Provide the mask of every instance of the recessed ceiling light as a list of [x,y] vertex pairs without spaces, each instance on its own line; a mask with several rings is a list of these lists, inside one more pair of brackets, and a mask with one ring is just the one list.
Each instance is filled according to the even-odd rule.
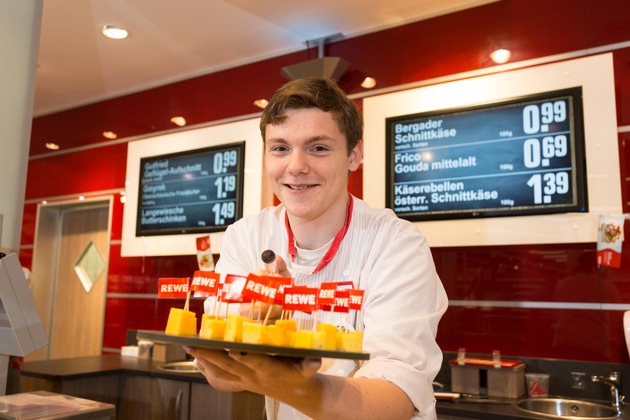
[[510,60],[511,54],[510,50],[504,49],[497,49],[490,54],[491,59],[497,64],[502,64],[506,63]]
[[59,150],[60,148],[60,146],[58,144],[50,142],[49,142],[45,144],[45,146],[46,148],[52,150]]
[[128,38],[129,34],[127,30],[117,25],[105,25],[101,27],[101,33],[105,36],[111,39],[123,39]]
[[171,118],[170,121],[174,124],[181,127],[185,126],[187,123],[185,118],[181,116],[175,116]]
[[111,131],[104,131],[102,134],[102,136],[108,139],[112,139],[112,140],[117,138],[117,134]]
[[376,81],[374,78],[370,77],[366,77],[362,83],[361,84],[362,87],[368,89],[374,88],[376,85]]
[[253,102],[253,104],[256,106],[262,109],[264,109],[268,104],[268,100],[264,99],[258,99]]

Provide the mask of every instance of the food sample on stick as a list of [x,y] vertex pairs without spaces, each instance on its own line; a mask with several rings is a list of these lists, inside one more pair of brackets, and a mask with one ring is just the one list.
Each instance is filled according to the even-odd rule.
[[[222,277],[219,273],[201,270],[195,271],[191,281],[187,278],[170,278],[160,279],[160,298],[187,298],[183,309],[171,308],[166,333],[171,335],[196,336],[196,315],[188,310],[191,293],[196,297],[215,297],[212,313],[202,314],[198,337],[203,339],[268,346],[278,346],[305,349],[354,352],[362,352],[362,331],[353,331],[347,326],[350,310],[357,311],[357,322],[360,315],[363,301],[363,291],[354,289],[351,281],[321,283],[320,287],[294,286],[292,277],[279,277],[274,251],[266,250],[261,256],[265,269],[245,276],[228,274]],[[245,317],[242,313],[232,313],[229,308],[231,304],[250,304],[250,315]],[[270,315],[274,307],[278,309],[275,316],[281,314],[279,319],[272,319]],[[225,314],[220,314],[219,309],[225,307]],[[207,306],[205,312],[211,312]]]
[[158,299],[169,298],[185,298],[186,301],[183,309],[172,307],[170,310],[165,333],[172,335],[196,335],[197,331],[196,318],[196,314],[189,310],[189,278],[160,278],[158,282]]

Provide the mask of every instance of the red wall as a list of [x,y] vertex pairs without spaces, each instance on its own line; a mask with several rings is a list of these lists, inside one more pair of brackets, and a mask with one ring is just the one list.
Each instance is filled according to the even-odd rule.
[[[621,309],[547,309],[527,306],[526,302],[563,302],[598,304],[630,303],[630,251],[624,251],[622,269],[598,268],[595,262],[595,243],[578,244],[441,248],[433,248],[437,269],[453,302],[440,325],[438,340],[444,351],[453,351],[465,346],[469,352],[488,353],[497,348],[507,355],[615,362],[629,362],[623,338]],[[630,3],[626,0],[593,1],[589,0],[505,0],[485,6],[327,45],[327,55],[343,57],[352,64],[340,83],[349,94],[364,92],[359,83],[366,74],[376,78],[381,89],[493,66],[487,54],[500,46],[513,50],[512,62],[612,45],[614,60],[618,126],[630,126]],[[270,96],[284,81],[279,68],[308,59],[304,51],[231,69],[75,109],[35,118],[33,125],[20,258],[24,266],[31,266],[37,205],[43,198],[52,201],[80,195],[108,195],[124,189],[127,143],[106,141],[100,133],[114,130],[122,139],[156,133],[173,128],[169,120],[172,115],[183,115],[191,125],[256,113],[252,99]],[[195,256],[171,257],[122,258],[120,252],[123,204],[114,199],[104,340],[105,350],[123,346],[127,329],[163,329],[171,302],[145,296],[156,294],[158,277],[187,276],[196,268]],[[630,146],[630,133],[622,129],[619,135],[623,212],[630,213]],[[525,302],[519,307],[465,305],[465,301]],[[67,153],[51,154],[43,146],[53,138]],[[351,192],[361,197],[362,179],[360,175],[352,179]],[[201,301],[193,301],[192,308],[201,312]],[[88,145],[95,147],[82,150],[71,149]]]

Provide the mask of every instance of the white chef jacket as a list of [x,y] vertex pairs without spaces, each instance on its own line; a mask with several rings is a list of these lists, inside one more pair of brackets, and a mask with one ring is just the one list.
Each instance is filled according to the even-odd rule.
[[[285,225],[286,211],[282,205],[263,209],[260,213],[246,217],[229,226],[223,238],[221,254],[216,267],[216,273],[246,275],[262,268],[261,253],[268,248],[282,256],[288,265],[296,285],[317,287],[323,282],[352,281],[355,288],[365,290],[362,313],[352,318],[355,328],[363,331],[363,352],[370,353],[370,360],[359,364],[358,370],[341,362],[329,367],[328,374],[350,374],[354,377],[380,378],[395,384],[407,394],[415,407],[414,418],[436,419],[432,382],[441,367],[442,353],[435,340],[438,323],[448,306],[448,298],[437,274],[427,241],[414,224],[398,218],[390,209],[372,209],[362,200],[351,196],[354,201],[351,221],[347,232],[336,254],[330,263],[315,274],[305,273],[292,267],[288,251],[288,236]],[[268,420],[306,418],[290,407],[280,404],[273,409],[271,399],[267,398]]]

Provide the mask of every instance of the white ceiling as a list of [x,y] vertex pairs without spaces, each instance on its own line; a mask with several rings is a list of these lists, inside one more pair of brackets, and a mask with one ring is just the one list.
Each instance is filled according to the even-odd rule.
[[[36,84],[34,112],[36,116],[71,108],[267,58],[305,49],[307,42],[340,34],[346,38],[485,4],[496,0],[217,0],[44,0],[44,5]],[[127,28],[131,35],[124,41],[106,39],[97,31],[103,24],[117,24]]]

